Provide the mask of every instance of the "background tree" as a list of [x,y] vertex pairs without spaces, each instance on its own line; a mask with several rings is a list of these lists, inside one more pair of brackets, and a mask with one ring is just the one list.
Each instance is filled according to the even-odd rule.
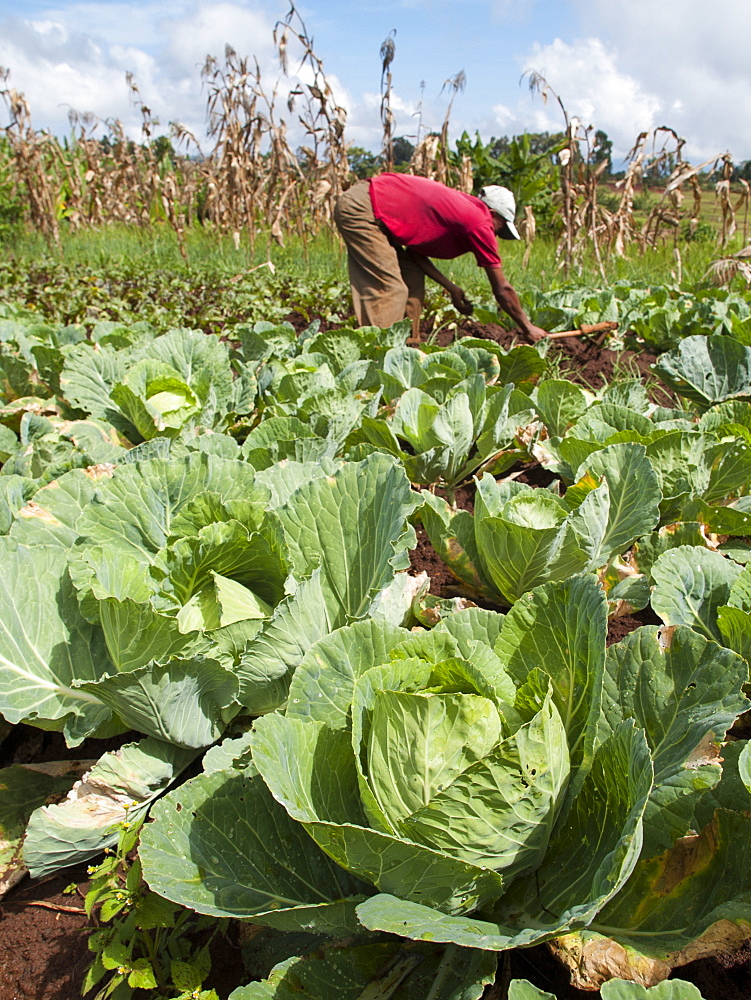
[[415,148],[412,142],[404,136],[394,137],[393,144],[393,162],[396,167],[407,166],[412,158]]
[[350,171],[355,179],[365,179],[373,176],[377,173],[381,166],[381,160],[379,156],[359,146],[350,146],[347,152]]
[[608,160],[608,166],[605,170],[605,174],[609,175],[612,171],[612,142],[603,130],[598,129],[595,133],[590,160],[595,166]]

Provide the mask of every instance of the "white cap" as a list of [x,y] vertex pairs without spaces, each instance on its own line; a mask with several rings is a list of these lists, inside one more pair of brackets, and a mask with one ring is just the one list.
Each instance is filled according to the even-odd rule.
[[489,185],[482,188],[478,196],[487,206],[490,210],[496,213],[505,220],[510,237],[517,240],[521,239],[514,223],[516,205],[514,195],[508,188],[497,185]]

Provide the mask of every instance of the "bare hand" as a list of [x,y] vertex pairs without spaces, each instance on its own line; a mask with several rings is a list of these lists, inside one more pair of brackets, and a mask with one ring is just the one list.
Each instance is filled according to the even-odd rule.
[[452,303],[459,313],[466,316],[471,315],[473,310],[473,304],[467,299],[463,289],[458,286],[454,286],[449,291]]
[[548,336],[548,332],[541,328],[531,325],[529,326],[525,332],[528,338],[534,343],[540,341]]

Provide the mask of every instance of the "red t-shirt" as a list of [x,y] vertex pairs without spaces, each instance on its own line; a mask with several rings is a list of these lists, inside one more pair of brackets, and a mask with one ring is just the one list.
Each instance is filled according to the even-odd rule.
[[426,256],[447,259],[472,251],[480,267],[500,267],[501,263],[490,210],[480,199],[426,178],[405,174],[385,173],[372,178],[370,182],[370,196],[375,217],[382,222],[398,243]]

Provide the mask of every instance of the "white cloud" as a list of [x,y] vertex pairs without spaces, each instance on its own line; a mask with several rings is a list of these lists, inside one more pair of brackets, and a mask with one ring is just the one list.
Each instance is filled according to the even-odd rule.
[[65,25],[47,20],[27,22],[17,19],[5,24],[0,41],[0,63],[11,69],[9,84],[25,94],[32,107],[32,115],[57,131],[67,131],[67,111],[69,106],[81,111],[90,111],[102,116],[119,114],[127,109],[127,98],[122,73],[113,73],[113,61],[105,59],[102,50],[92,38],[69,33]]
[[166,17],[159,27],[168,41],[164,51],[166,62],[165,69],[170,77],[189,75],[196,78],[207,54],[210,53],[221,59],[228,42],[240,56],[252,55],[256,57],[264,74],[275,73],[272,33],[275,18],[232,2],[200,3],[182,18]]
[[[346,132],[347,140],[350,144],[375,150],[379,150],[382,139],[382,130],[380,116],[381,94],[371,91],[365,91],[357,101],[351,97],[345,98],[345,105],[348,111]],[[391,109],[395,119],[394,135],[414,136],[418,127],[417,102],[403,99],[397,91],[393,91],[391,97]]]
[[[579,117],[584,127],[591,125],[608,133],[614,144],[614,155],[624,155],[640,132],[660,124],[661,103],[657,96],[645,89],[632,74],[621,71],[616,53],[595,37],[568,44],[559,39],[546,46],[535,45],[520,65],[523,70],[533,69],[542,74],[563,103],[569,115]],[[555,98],[544,104],[541,95],[533,98],[538,107],[534,114],[537,129],[553,131],[562,130],[565,121]]]
[[[282,0],[270,0],[263,10],[225,0],[221,2],[174,0],[165,4],[152,2],[130,5],[103,3],[77,4],[45,12],[45,16],[33,21],[15,17],[0,24],[0,64],[11,68],[10,86],[24,93],[31,106],[34,125],[66,134],[68,108],[91,113],[103,119],[121,119],[129,136],[140,139],[140,113],[132,105],[124,73],[132,71],[142,99],[166,131],[169,121],[179,121],[200,138],[204,133],[207,90],[202,86],[201,69],[209,53],[223,66],[225,46],[229,43],[241,58],[249,55],[251,71],[257,59],[263,88],[270,99],[281,77],[272,35],[277,16],[287,12]],[[328,79],[340,104],[347,100],[346,93],[336,77]],[[299,66],[300,52],[290,43],[290,72],[293,78]],[[285,94],[282,86],[278,103],[284,104]],[[294,124],[290,129],[291,142],[296,141]],[[303,67],[302,78],[309,79],[310,71]]]
[[[221,64],[227,41],[241,55],[254,55],[259,61],[264,89],[271,93],[280,73],[271,35],[277,18],[287,14],[286,0],[163,0],[136,0],[131,6],[116,2],[76,2],[69,4],[61,0],[37,16],[38,24],[16,17],[0,24],[0,64],[12,67],[12,85],[27,94],[36,126],[49,128],[59,134],[67,131],[65,104],[109,118],[121,118],[133,138],[140,136],[140,119],[136,109],[130,106],[124,71],[133,70],[144,103],[148,105],[166,130],[168,122],[178,120],[199,136],[204,133],[206,90],[201,87],[200,71],[208,52],[216,56]],[[327,61],[327,77],[338,103],[347,108],[347,140],[377,150],[381,141],[380,96],[367,87],[354,91],[331,72]],[[442,127],[449,96],[431,85],[421,97],[420,89],[393,93],[392,106],[396,119],[395,134],[415,137],[421,123],[421,134]],[[452,133],[478,128],[478,115],[468,110],[465,95],[458,95],[452,117]],[[299,68],[299,53],[290,52],[290,72],[310,83],[310,67]],[[292,145],[302,139],[296,136],[295,115],[288,116]]]
[[748,40],[751,35],[751,4],[746,0],[725,0],[721,5],[698,0],[629,0],[628,4],[614,0],[573,0],[589,30],[617,49],[619,60],[649,93],[659,95],[661,122],[675,128],[687,139],[686,152],[691,159],[702,160],[728,149],[739,159],[751,158],[751,77],[748,72]]
[[509,127],[515,124],[517,120],[517,115],[508,105],[498,104],[492,108],[495,124],[503,131],[507,131]]
[[[678,68],[690,75],[697,67],[710,69],[711,75],[742,76],[747,72],[748,56],[748,39],[751,32],[751,7],[746,0],[723,0],[722,4],[710,4],[703,0],[663,0],[658,4],[651,0],[629,0],[628,5],[619,0],[599,0],[595,5],[586,0],[573,0],[583,19],[592,29],[616,39],[622,52],[638,62],[640,72],[648,73],[655,79],[671,79]],[[661,59],[653,58],[659,53]]]
[[188,13],[192,5],[190,0],[164,0],[159,5],[152,0],[125,2],[117,0],[80,0],[73,2],[63,0],[57,5],[50,3],[45,10],[45,17],[59,24],[84,27],[89,36],[98,39],[103,46],[119,44],[127,47],[133,45],[156,48],[156,42],[160,35],[160,22],[166,18],[180,19]]

